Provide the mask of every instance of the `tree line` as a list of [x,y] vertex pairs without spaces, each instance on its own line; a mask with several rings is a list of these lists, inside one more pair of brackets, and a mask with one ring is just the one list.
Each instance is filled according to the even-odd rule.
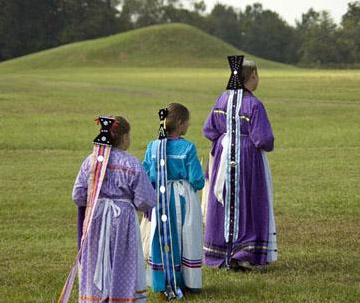
[[265,9],[258,3],[248,6],[243,10],[222,4],[217,4],[207,14],[205,2],[197,0],[183,1],[177,0],[0,0],[0,61],[9,59],[67,43],[106,36],[154,24],[177,22],[193,25],[241,49],[257,56],[280,62],[304,66],[359,66],[360,60],[360,1],[354,1],[348,4],[347,11],[342,17],[342,22],[338,26],[327,11],[316,11],[311,9],[304,13],[294,26],[290,25],[275,12]]

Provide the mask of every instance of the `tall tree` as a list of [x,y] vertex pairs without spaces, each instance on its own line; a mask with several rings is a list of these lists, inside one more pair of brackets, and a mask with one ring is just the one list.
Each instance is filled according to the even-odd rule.
[[234,8],[230,6],[228,6],[221,4],[216,4],[212,10],[208,17],[208,24],[209,26],[207,30],[210,34],[214,35],[223,40],[233,45],[237,45],[240,38],[241,33],[239,28],[238,15]]
[[208,28],[206,25],[206,17],[203,16],[201,10],[200,11],[198,10],[190,11],[186,9],[180,7],[180,8],[170,5],[166,5],[168,6],[164,6],[163,11],[162,22],[165,23],[183,23],[191,25],[199,28],[206,31]]
[[241,32],[241,35],[236,46],[249,52],[261,57],[281,62],[293,63],[297,61],[296,48],[298,45],[296,38],[294,29],[287,24],[278,14],[269,10],[263,10],[262,5],[256,2],[253,6],[247,6],[244,12],[240,12],[239,23],[239,28]]
[[318,66],[335,63],[341,63],[341,58],[339,48],[337,44],[339,33],[336,25],[327,11],[317,12],[311,9],[308,12],[302,15],[302,20],[297,23],[297,31],[301,41],[301,46],[299,50],[300,62],[305,65]]
[[338,42],[341,51],[342,61],[348,63],[357,62],[355,63],[360,63],[360,1],[354,1],[356,2],[349,3],[347,11],[342,18],[341,27],[342,25],[341,32]]
[[54,46],[58,44],[57,36],[60,29],[60,21],[58,7],[58,0],[0,0],[0,60],[3,60],[23,55],[32,52],[34,52]]
[[120,28],[119,20],[120,16],[117,6],[120,1],[110,0],[63,0],[61,3],[61,8],[62,16],[64,21],[60,39],[62,43],[66,43],[76,41],[100,37],[116,33]]
[[136,12],[137,7],[137,3],[132,0],[123,0],[119,3],[121,4],[120,8],[119,19],[119,31],[124,32],[122,31],[127,31],[133,28],[134,26],[132,18],[133,19],[134,12]]

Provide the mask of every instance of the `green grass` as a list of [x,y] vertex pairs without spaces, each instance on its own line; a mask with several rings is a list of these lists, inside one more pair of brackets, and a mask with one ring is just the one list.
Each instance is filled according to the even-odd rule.
[[[147,143],[157,135],[157,109],[175,100],[188,106],[191,112],[191,126],[187,138],[195,142],[200,156],[206,160],[210,144],[202,135],[202,125],[213,103],[226,85],[228,74],[226,69],[144,68],[97,68],[19,69],[14,60],[12,70],[9,63],[0,65],[0,121],[1,125],[0,146],[1,167],[0,174],[1,205],[0,212],[0,302],[39,303],[55,302],[76,253],[76,208],[70,198],[72,186],[82,160],[91,150],[91,142],[99,130],[93,120],[100,114],[123,114],[132,122],[132,143],[130,152],[142,159]],[[236,273],[204,268],[204,291],[199,295],[188,295],[186,302],[357,302],[360,295],[360,221],[360,189],[359,185],[360,141],[359,117],[360,113],[360,71],[313,71],[298,69],[260,69],[261,82],[257,94],[265,103],[276,137],[276,150],[269,155],[272,169],[275,193],[275,210],[278,229],[279,261],[269,267],[266,273]],[[149,302],[157,302],[157,297],[149,292]]]
[[46,68],[81,67],[95,66],[100,67],[185,67],[227,68],[227,63],[224,59],[230,54],[237,54],[241,53],[256,61],[260,68],[292,68],[287,65],[259,58],[239,50],[217,38],[189,25],[181,24],[165,24],[152,26],[114,35],[109,37],[70,44],[26,56],[3,63],[1,68],[15,70]]

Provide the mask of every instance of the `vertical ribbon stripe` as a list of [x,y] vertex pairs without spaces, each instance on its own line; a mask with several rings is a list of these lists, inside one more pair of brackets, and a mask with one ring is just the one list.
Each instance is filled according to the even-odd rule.
[[231,90],[227,101],[227,117],[226,115],[227,121],[226,120],[227,129],[227,133],[229,136],[228,145],[228,149],[226,165],[226,187],[225,204],[224,237],[226,242],[230,241],[229,240],[229,234],[230,212],[230,189],[231,185],[230,181],[231,169],[230,161],[231,163],[231,145],[232,141],[231,134],[231,127],[232,125],[231,120],[233,105],[233,101],[234,91]]
[[241,145],[241,132],[240,115],[240,111],[242,103],[243,90],[238,90],[237,96],[236,113],[236,132],[235,141],[236,139],[235,148],[235,160],[236,164],[235,168],[236,172],[235,179],[235,202],[234,225],[234,236],[236,240],[238,237],[239,230],[240,196],[240,173],[241,161],[240,157]]
[[158,140],[158,147],[156,151],[157,178],[157,182],[156,186],[158,199],[157,210],[157,222],[159,233],[160,248],[166,283],[173,293],[174,297],[178,295],[178,289],[176,283],[175,270],[172,241],[171,228],[170,208],[168,198],[167,177],[166,153],[167,139]]
[[273,205],[273,190],[271,174],[270,167],[267,156],[266,152],[262,150],[261,153],[263,161],[265,172],[267,192],[269,207],[269,231],[267,260],[265,260],[269,263],[277,260],[277,247],[276,230],[274,214]]
[[226,185],[225,206],[224,237],[227,244],[226,265],[229,265],[230,256],[232,248],[233,239],[238,237],[239,225],[240,197],[240,146],[241,142],[240,119],[240,108],[241,108],[243,89],[232,91],[230,91],[227,103],[227,134],[229,135],[227,160],[226,163]]

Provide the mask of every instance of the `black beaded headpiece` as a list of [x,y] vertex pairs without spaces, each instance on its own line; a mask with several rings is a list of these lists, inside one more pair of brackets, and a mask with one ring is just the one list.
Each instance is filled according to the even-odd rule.
[[228,56],[228,60],[231,71],[231,74],[227,85],[227,89],[230,90],[235,90],[244,88],[244,80],[241,76],[242,72],[244,57],[243,55],[237,55],[235,56]]
[[158,113],[160,121],[159,134],[159,139],[165,139],[167,137],[166,130],[166,118],[168,114],[168,109],[166,108],[162,108],[164,109],[160,109]]
[[95,144],[111,146],[113,144],[111,135],[110,130],[115,124],[116,122],[114,118],[112,118],[105,116],[100,116],[99,118],[95,120],[96,122],[101,124],[101,129],[99,134],[93,141]]

